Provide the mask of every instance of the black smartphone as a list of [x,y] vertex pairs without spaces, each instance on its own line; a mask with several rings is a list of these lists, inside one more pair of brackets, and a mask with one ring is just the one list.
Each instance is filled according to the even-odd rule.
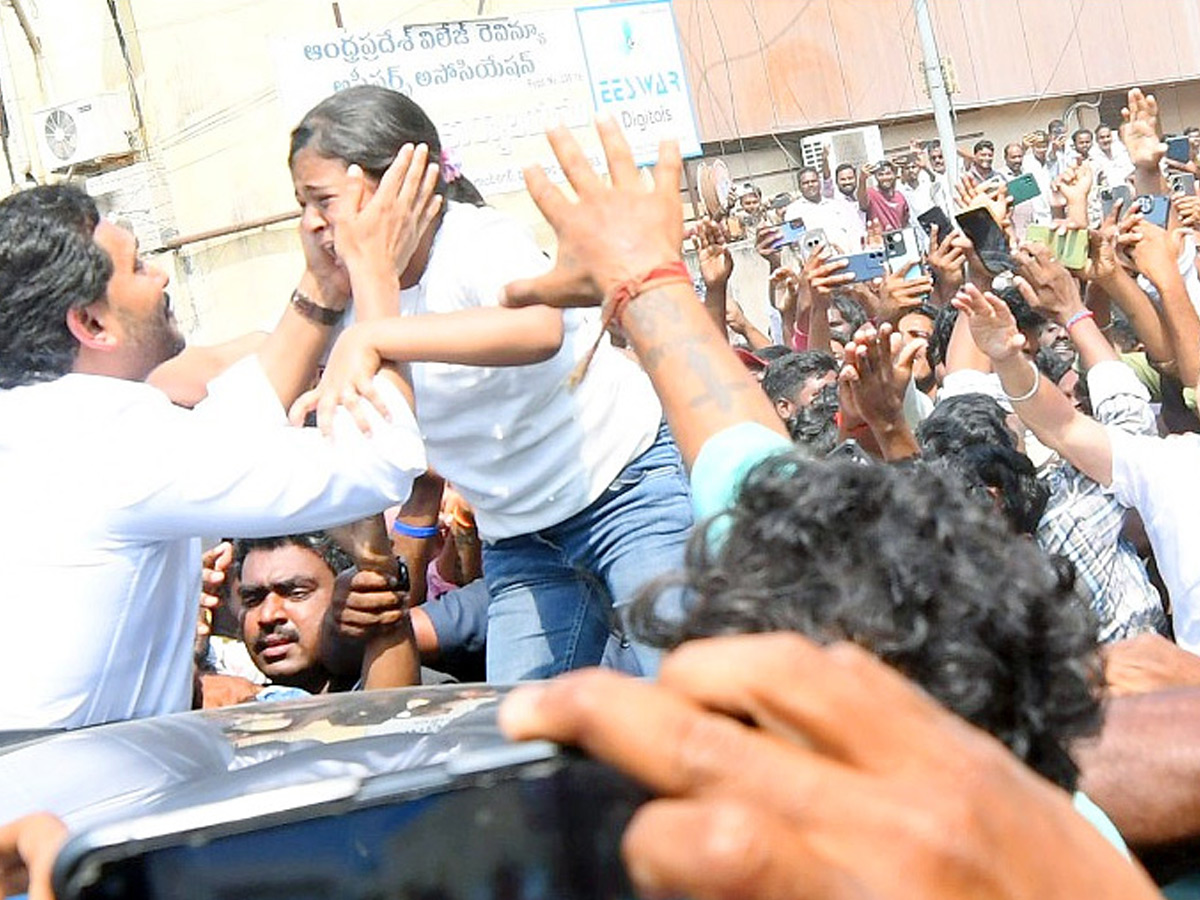
[[1130,202],[1132,198],[1132,189],[1127,185],[1117,185],[1117,186],[1101,188],[1099,192],[1102,209],[1102,216],[1107,219],[1119,199],[1121,202],[1122,215],[1128,213],[1130,209]]
[[1012,266],[1006,234],[988,210],[982,206],[957,213],[955,218],[960,228],[971,241],[982,262],[991,272],[996,273]]
[[1175,136],[1166,138],[1167,149],[1166,154],[1167,158],[1179,162],[1188,162],[1191,157],[1191,153],[1189,140],[1187,136]]
[[936,224],[938,232],[938,242],[942,241],[954,230],[954,226],[949,217],[941,207],[935,205],[917,217],[917,221],[924,229],[928,235],[932,236],[932,227]]
[[239,898],[261,900],[280,898],[406,897],[463,900],[479,897],[555,897],[569,900],[633,897],[619,854],[620,837],[637,806],[648,798],[645,792],[615,770],[578,754],[537,742],[451,758],[447,764],[363,779],[343,776],[99,827],[74,834],[59,853],[52,877],[57,900],[143,900]]

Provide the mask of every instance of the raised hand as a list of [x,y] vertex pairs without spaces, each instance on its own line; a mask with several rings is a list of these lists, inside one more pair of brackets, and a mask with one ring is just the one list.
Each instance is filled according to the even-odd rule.
[[727,302],[726,319],[726,323],[729,328],[736,333],[744,336],[749,327],[749,323],[740,305],[734,299]]
[[227,574],[233,559],[233,545],[227,541],[223,541],[201,554],[202,569],[201,590],[194,654],[198,662],[206,654],[211,633],[212,618],[217,608],[228,600],[229,587]]
[[851,283],[854,277],[853,273],[844,271],[850,263],[846,258],[833,258],[825,247],[819,252],[814,252],[803,268],[800,277],[806,281],[813,293],[824,298],[830,297],[839,287]]
[[1068,270],[1059,262],[1054,259],[1046,246],[1039,244],[1023,243],[1014,254],[1018,273],[1030,290],[1021,293],[1033,307],[1060,324],[1064,324],[1076,313],[1084,308],[1078,284]]
[[967,315],[972,337],[979,349],[995,362],[1012,358],[1022,353],[1026,340],[1017,327],[1016,321],[1006,303],[991,292],[981,292],[975,285],[967,284],[954,298],[953,305],[961,312]]
[[712,288],[725,287],[732,273],[734,264],[732,255],[725,242],[725,237],[720,225],[706,216],[697,223],[694,234],[698,247],[698,261],[701,275],[707,287]]
[[844,364],[839,376],[844,389],[849,392],[854,405],[878,438],[887,430],[904,427],[903,410],[904,396],[911,378],[914,359],[928,344],[923,338],[904,344],[902,336],[894,332],[892,325],[885,323],[877,329],[870,325],[864,325],[844,349]]
[[890,320],[901,314],[903,310],[921,305],[933,290],[933,281],[930,276],[922,275],[916,278],[906,280],[902,273],[888,273],[880,280],[874,317],[880,320]]
[[1157,103],[1154,95],[1144,94],[1138,87],[1129,90],[1127,106],[1122,109],[1123,124],[1119,127],[1119,136],[1129,153],[1131,160],[1138,169],[1157,170],[1167,148],[1160,135]]
[[776,307],[782,312],[788,312],[794,310],[798,313],[804,311],[800,307],[802,289],[801,276],[792,269],[787,267],[779,267],[772,271],[769,281],[774,293]]
[[555,155],[579,200],[571,203],[538,165],[525,170],[525,180],[531,197],[558,236],[558,255],[554,269],[540,277],[513,282],[506,287],[503,300],[507,305],[596,306],[620,284],[641,277],[665,264],[682,261],[683,214],[678,192],[682,164],[677,143],[662,142],[652,184],[647,184],[640,175],[629,147],[613,119],[602,119],[596,126],[605,152],[611,183],[606,185],[592,169],[579,144],[565,127],[551,129],[547,134]]
[[434,192],[438,181],[438,165],[428,162],[428,146],[405,144],[372,191],[364,173],[356,163],[347,169],[347,185],[344,199],[329,210],[334,228],[335,249],[350,271],[353,280],[357,267],[361,266],[374,274],[386,274],[397,279],[406,270],[421,237],[440,212],[443,198]]
[[323,434],[331,435],[336,411],[340,405],[349,412],[360,430],[367,434],[372,432],[370,420],[366,412],[366,404],[372,405],[386,420],[390,415],[385,403],[374,385],[374,378],[383,366],[383,360],[371,337],[370,323],[358,323],[344,330],[332,347],[318,386],[302,394],[289,409],[289,420],[295,425],[301,425],[310,412],[316,411],[318,426]]
[[954,232],[943,236],[939,233],[938,226],[934,225],[931,229],[930,238],[930,246],[927,257],[927,263],[934,274],[934,281],[944,302],[948,301],[961,286],[965,279],[964,268],[967,258],[965,249],[954,242]]

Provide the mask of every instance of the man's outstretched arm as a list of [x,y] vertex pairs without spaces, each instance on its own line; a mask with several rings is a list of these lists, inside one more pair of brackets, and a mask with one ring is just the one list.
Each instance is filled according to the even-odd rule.
[[504,300],[507,305],[603,306],[624,331],[658,393],[685,463],[690,467],[707,438],[733,425],[754,421],[786,438],[783,427],[763,392],[736,357],[701,303],[697,302],[682,264],[682,210],[678,192],[681,164],[677,144],[662,144],[652,183],[647,183],[637,169],[628,145],[614,121],[597,123],[612,183],[605,183],[593,170],[577,142],[564,127],[549,132],[550,143],[579,200],[571,203],[538,166],[526,170],[526,180],[531,196],[556,233],[559,243],[555,268],[541,277],[508,284]]

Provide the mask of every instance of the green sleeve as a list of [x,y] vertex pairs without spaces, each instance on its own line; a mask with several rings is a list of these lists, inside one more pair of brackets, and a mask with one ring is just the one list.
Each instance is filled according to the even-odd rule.
[[767,456],[792,450],[792,443],[776,432],[757,423],[745,422],[716,433],[705,442],[697,456],[691,472],[692,502],[697,521],[702,521],[728,509],[733,504],[746,473]]

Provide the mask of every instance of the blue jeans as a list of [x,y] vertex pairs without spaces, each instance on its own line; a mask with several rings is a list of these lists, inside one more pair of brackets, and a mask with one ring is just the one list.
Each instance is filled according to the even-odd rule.
[[[656,675],[661,652],[633,641],[626,635],[626,614],[641,588],[658,576],[683,570],[685,547],[693,522],[688,479],[676,447],[665,424],[653,445],[631,462],[592,505],[561,523],[538,532],[486,543],[483,548],[483,568],[492,600],[488,609],[487,678],[495,683],[550,677],[571,669],[603,663],[639,675]],[[658,597],[659,614],[677,617],[683,613],[682,591],[674,588]]]

